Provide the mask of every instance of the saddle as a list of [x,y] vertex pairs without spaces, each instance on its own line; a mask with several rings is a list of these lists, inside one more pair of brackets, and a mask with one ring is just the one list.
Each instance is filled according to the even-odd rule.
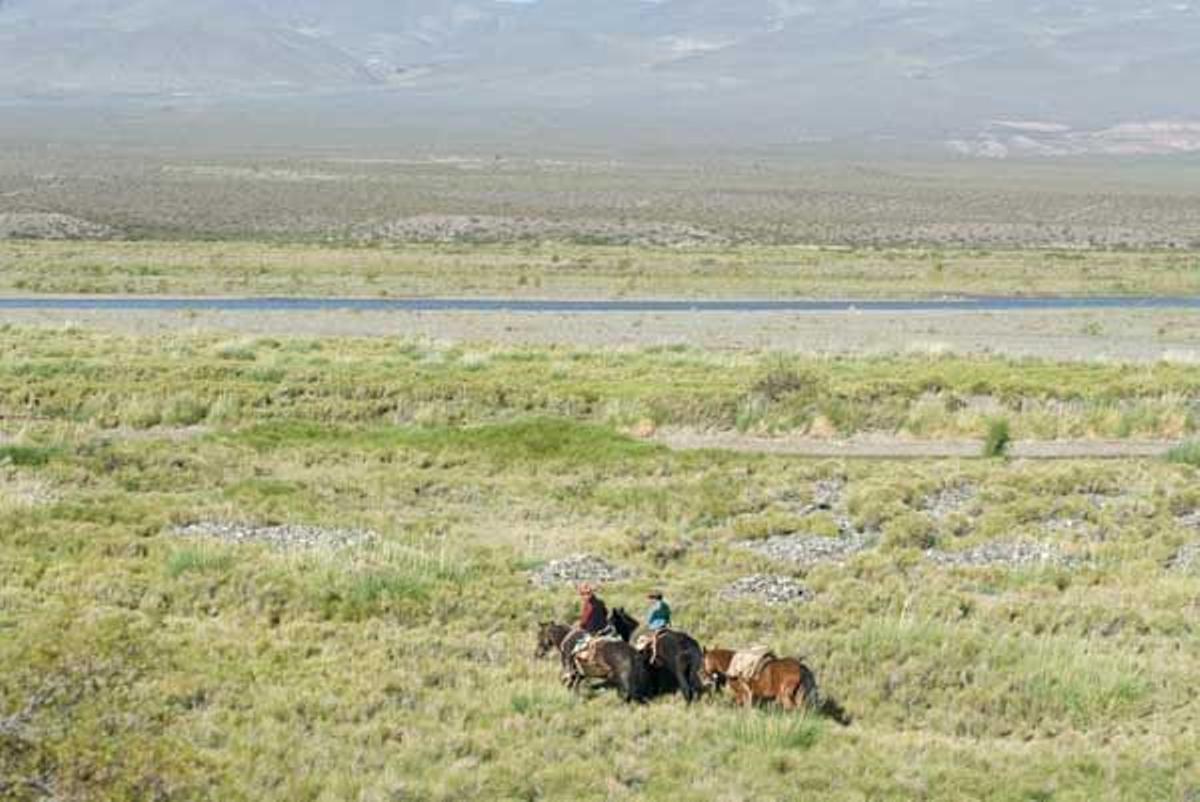
[[732,660],[727,675],[731,679],[739,679],[753,680],[768,662],[777,658],[768,647],[755,647],[748,650],[737,651]]
[[610,641],[621,641],[620,637],[608,629],[596,633],[584,633],[574,644],[572,650],[572,657],[579,655],[599,642]]

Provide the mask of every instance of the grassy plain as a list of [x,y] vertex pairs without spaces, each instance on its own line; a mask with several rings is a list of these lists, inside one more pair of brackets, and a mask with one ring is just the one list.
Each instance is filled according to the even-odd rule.
[[[688,349],[620,350],[471,348],[402,340],[224,339],[199,334],[137,337],[6,327],[0,335],[0,797],[18,799],[428,800],[493,799],[797,799],[1189,800],[1200,790],[1195,676],[1200,667],[1200,577],[1172,565],[1181,548],[1200,539],[1189,518],[1200,506],[1195,461],[841,461],[711,452],[675,453],[618,433],[642,423],[795,431],[827,419],[835,431],[889,430],[936,438],[965,431],[981,436],[1000,409],[1014,437],[1089,433],[1195,434],[1196,371],[1168,365],[1134,367],[944,358],[807,360],[768,354],[715,354]],[[852,726],[735,710],[720,698],[687,709],[675,699],[629,709],[608,694],[577,698],[560,688],[553,665],[532,660],[535,622],[573,613],[572,592],[533,589],[526,571],[578,550],[596,553],[636,573],[603,589],[608,602],[638,607],[650,587],[666,587],[681,625],[709,644],[765,643],[807,656],[824,688],[851,712]],[[845,510],[857,527],[878,531],[879,544],[839,566],[774,564],[737,544],[797,530],[837,536],[827,513],[799,514],[820,481],[844,483]],[[368,528],[380,534],[372,546],[292,552],[173,537],[173,525],[208,519]],[[1071,566],[950,568],[933,563],[920,548],[960,551],[1016,538],[1050,545],[1080,562]],[[756,572],[798,576],[813,594],[810,602],[779,608],[719,597],[731,581]],[[957,514],[935,516],[923,500],[968,485],[976,500]]]
[[679,248],[555,243],[366,245],[362,246],[192,241],[84,242],[0,241],[0,293],[139,294],[206,295],[470,296],[552,298],[915,298],[965,294],[1022,295],[1200,295],[1200,257],[1195,252],[1019,250],[732,245]]

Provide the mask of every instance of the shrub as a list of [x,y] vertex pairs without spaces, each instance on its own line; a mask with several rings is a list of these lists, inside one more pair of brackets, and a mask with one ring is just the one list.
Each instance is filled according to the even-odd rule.
[[983,448],[983,456],[988,458],[1004,457],[1010,443],[1010,433],[1009,424],[1006,419],[995,419],[989,422],[987,433]]
[[914,512],[909,512],[895,518],[884,525],[883,529],[884,535],[883,544],[889,548],[907,548],[928,549],[936,545],[936,535],[933,521],[926,515]]
[[168,424],[179,426],[190,426],[198,424],[208,416],[209,408],[207,404],[189,393],[180,393],[173,396],[167,400],[163,414],[163,421]]
[[781,361],[777,361],[754,383],[753,392],[771,402],[777,402],[787,397],[799,395],[813,397],[818,394],[819,380],[813,373],[790,366]]

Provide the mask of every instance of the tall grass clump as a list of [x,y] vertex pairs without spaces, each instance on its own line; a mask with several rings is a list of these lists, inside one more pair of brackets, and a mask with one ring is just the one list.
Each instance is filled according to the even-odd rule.
[[773,712],[752,715],[739,719],[730,730],[733,739],[741,746],[758,751],[805,751],[813,747],[821,737],[822,727],[820,720],[813,717],[786,713]]
[[982,454],[986,458],[995,458],[1002,457],[1006,454],[1011,441],[1010,428],[1007,419],[1000,418],[989,421]]
[[1188,465],[1194,467],[1200,467],[1200,441],[1193,441],[1181,444],[1169,450],[1166,455],[1166,460],[1171,463]]
[[55,453],[54,449],[44,447],[9,445],[0,447],[0,465],[11,465],[23,467],[38,467],[47,464]]
[[167,574],[172,578],[177,578],[188,573],[223,573],[229,570],[233,564],[233,556],[227,553],[222,553],[207,547],[181,549],[171,554],[167,561],[166,568]]

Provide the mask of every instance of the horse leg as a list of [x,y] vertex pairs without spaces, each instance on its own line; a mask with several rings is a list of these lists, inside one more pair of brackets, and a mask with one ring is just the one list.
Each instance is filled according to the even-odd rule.
[[802,686],[799,681],[791,682],[782,683],[778,690],[776,697],[783,709],[787,711],[795,710],[797,706],[796,697]]
[[687,673],[692,689],[694,700],[703,696],[705,689],[703,678],[703,662],[702,658],[698,661],[693,658],[689,663]]
[[690,704],[693,700],[693,692],[688,674],[688,667],[683,660],[677,659],[671,662],[670,670],[680,691],[684,696],[687,703]]

